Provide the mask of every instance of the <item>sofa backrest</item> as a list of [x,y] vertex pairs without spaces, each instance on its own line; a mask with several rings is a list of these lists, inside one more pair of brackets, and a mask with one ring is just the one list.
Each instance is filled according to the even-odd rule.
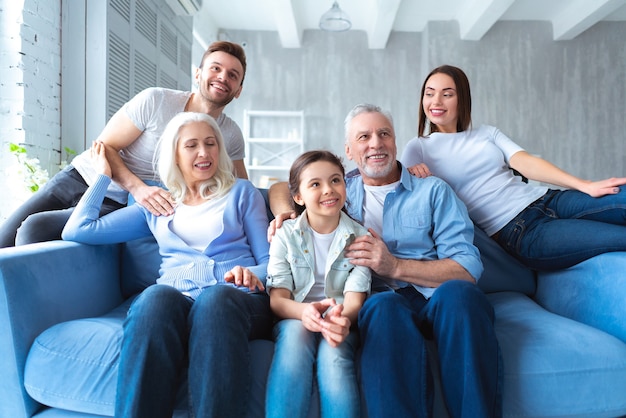
[[[484,272],[478,283],[479,287],[487,293],[506,291],[515,291],[530,295],[535,294],[536,284],[535,274],[507,253],[479,228],[475,226],[475,234],[474,243],[480,251],[484,268]],[[128,242],[120,246],[121,256],[121,282],[122,292],[125,297],[138,293],[156,281],[161,260],[157,244],[153,237],[148,237]],[[267,189],[259,189],[266,202],[266,208],[269,219],[273,219],[269,206]]]
[[161,258],[157,243],[153,236],[147,237],[127,242],[120,246],[120,262],[121,270],[120,275],[121,281],[120,283],[123,296],[127,298],[142,291],[147,287],[155,283],[159,275],[159,269],[161,262]]
[[483,263],[484,271],[478,283],[479,286],[484,292],[489,293],[505,291],[515,291],[523,293],[530,296],[534,295],[536,288],[536,277],[535,273],[503,250],[495,241],[488,236],[479,227],[475,226],[475,230],[474,243],[479,250],[481,255],[481,259]]

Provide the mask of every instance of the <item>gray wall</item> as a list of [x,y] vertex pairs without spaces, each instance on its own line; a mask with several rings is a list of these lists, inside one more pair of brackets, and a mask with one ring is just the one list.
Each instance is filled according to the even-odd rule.
[[542,22],[499,22],[479,41],[461,41],[456,21],[431,23],[423,33],[393,32],[385,50],[368,50],[365,32],[356,31],[332,34],[318,31],[305,31],[301,49],[282,49],[276,32],[227,30],[233,42],[246,42],[248,70],[241,97],[226,108],[226,112],[243,126],[243,110],[304,110],[306,121],[306,148],[327,148],[343,156],[343,118],[353,105],[366,100],[392,110],[400,150],[416,133],[419,92],[424,78],[432,68],[445,63],[462,67],[469,77],[473,94],[473,123],[495,125],[530,152],[538,154],[580,177],[594,179],[626,175],[625,113],[626,81],[626,22],[601,22],[571,41],[552,41],[552,25]]

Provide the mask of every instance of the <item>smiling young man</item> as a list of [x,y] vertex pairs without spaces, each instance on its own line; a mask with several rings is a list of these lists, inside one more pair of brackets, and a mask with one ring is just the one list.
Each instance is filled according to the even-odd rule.
[[[242,178],[248,178],[243,161],[245,145],[241,131],[235,122],[223,113],[225,106],[240,95],[246,71],[246,58],[244,49],[238,44],[220,41],[209,45],[195,73],[196,91],[182,91],[155,87],[146,89],[135,96],[113,115],[97,139],[107,146],[107,156],[113,169],[113,180],[102,208],[102,215],[125,206],[130,193],[135,200],[155,215],[166,215],[172,213],[172,201],[169,193],[161,187],[145,184],[159,180],[153,169],[153,157],[158,139],[169,120],[178,113],[185,111],[207,113],[216,120],[223,134],[227,152],[232,159],[236,176]],[[73,160],[70,166],[58,173],[39,191],[13,213],[0,227],[0,247],[5,247],[58,239],[74,207],[96,176],[87,150]]]

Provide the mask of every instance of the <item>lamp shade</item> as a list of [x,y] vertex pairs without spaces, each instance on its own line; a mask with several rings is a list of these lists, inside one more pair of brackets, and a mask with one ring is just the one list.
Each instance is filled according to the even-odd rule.
[[337,32],[346,31],[351,28],[351,22],[348,15],[341,9],[336,0],[330,9],[321,16],[319,24],[320,29],[327,31]]

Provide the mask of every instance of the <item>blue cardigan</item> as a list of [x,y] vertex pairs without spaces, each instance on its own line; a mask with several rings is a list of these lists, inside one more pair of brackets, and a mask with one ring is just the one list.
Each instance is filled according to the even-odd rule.
[[[111,179],[101,174],[96,181],[87,191],[77,206],[65,227],[62,234],[63,239],[89,244],[106,244],[124,242],[153,234],[158,243],[162,261],[157,282],[173,286],[193,297],[197,297],[203,288],[216,284],[228,284],[223,281],[224,274],[236,266],[248,267],[261,281],[265,282],[267,270],[269,245],[267,241],[267,232],[268,221],[264,200],[261,194],[249,181],[238,179],[228,195],[223,217],[223,232],[216,238],[201,252],[189,246],[172,231],[170,226],[173,216],[155,216],[138,204],[123,208],[101,217],[98,214]],[[243,286],[241,290],[248,291]]]

